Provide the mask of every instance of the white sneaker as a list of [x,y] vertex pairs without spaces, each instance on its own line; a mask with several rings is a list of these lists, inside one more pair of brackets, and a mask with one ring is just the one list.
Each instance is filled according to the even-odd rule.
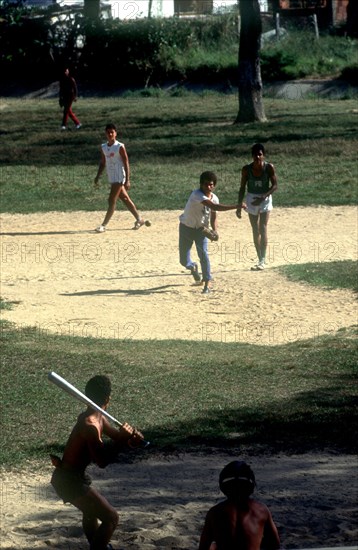
[[81,128],[81,124],[77,124],[79,125],[76,125],[76,129],[80,129]]
[[265,263],[262,261],[259,262],[259,263],[252,267],[251,266],[251,271],[261,271],[265,269]]
[[106,227],[105,226],[101,224],[102,225],[100,225],[94,230],[98,233],[101,233],[106,231]]
[[146,224],[145,220],[143,219],[138,219],[140,220],[136,220],[134,224],[133,230],[139,230],[142,226]]
[[66,126],[62,126],[61,129],[61,131],[65,131],[67,129]]

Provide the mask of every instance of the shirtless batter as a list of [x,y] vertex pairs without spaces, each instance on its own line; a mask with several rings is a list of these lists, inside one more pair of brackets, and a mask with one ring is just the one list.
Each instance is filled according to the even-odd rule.
[[[128,446],[133,447],[139,446],[143,438],[142,434],[126,423],[118,430],[111,426],[108,420],[98,411],[88,408],[85,412],[80,414],[66,444],[62,459],[51,455],[55,469],[52,476],[51,483],[57,493],[65,502],[69,502],[79,509],[83,515],[83,529],[90,545],[90,550],[108,550],[112,548],[109,542],[118,523],[118,514],[115,508],[95,489],[91,485],[91,478],[85,471],[89,463],[95,463],[101,468],[106,467],[109,463],[114,462],[119,451]],[[110,399],[111,387],[110,381],[106,376],[98,375],[89,380],[85,389],[85,394],[93,401],[103,409],[106,410]],[[101,440],[104,433],[111,441],[110,445]]]

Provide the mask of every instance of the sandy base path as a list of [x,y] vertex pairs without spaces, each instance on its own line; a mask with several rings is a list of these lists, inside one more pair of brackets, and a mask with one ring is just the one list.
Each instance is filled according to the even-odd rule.
[[343,290],[328,291],[308,285],[289,282],[272,269],[282,264],[357,259],[357,209],[353,207],[274,209],[269,224],[269,247],[268,268],[263,272],[251,272],[250,267],[255,263],[255,253],[247,215],[239,222],[232,211],[219,216],[220,241],[210,244],[210,255],[214,277],[213,290],[209,296],[203,296],[190,275],[178,262],[178,212],[164,211],[149,213],[153,227],[132,231],[133,219],[126,210],[115,214],[105,234],[95,234],[93,229],[103,217],[103,212],[48,213],[32,215],[1,215],[2,277],[1,295],[4,299],[17,302],[12,311],[4,311],[2,317],[21,326],[31,325],[42,331],[68,335],[139,339],[181,339],[260,343],[268,345],[309,338],[348,326],[356,322],[356,302],[352,292]]
[[[115,549],[136,550],[195,550],[197,546],[206,511],[221,499],[218,483],[218,474],[223,466],[239,456],[239,451],[237,457],[218,453],[206,454],[180,454],[176,456],[153,456],[148,460],[109,466],[105,471],[94,467],[90,471],[95,484],[119,511],[121,520],[112,540]],[[356,545],[358,539],[357,518],[357,464],[353,457],[322,454],[265,457],[239,457],[246,459],[255,471],[257,483],[256,496],[270,507],[279,530],[283,545],[287,548],[312,548]],[[81,529],[81,515],[75,508],[59,501],[49,484],[52,467],[46,465],[40,470],[3,475],[1,486],[1,548],[5,550],[15,549],[30,550],[36,549],[85,550],[88,546]]]

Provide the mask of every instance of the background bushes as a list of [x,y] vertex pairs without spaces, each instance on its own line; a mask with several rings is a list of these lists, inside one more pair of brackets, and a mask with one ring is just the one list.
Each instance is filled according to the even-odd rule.
[[[238,18],[236,13],[193,19],[145,19],[121,21],[117,20],[100,20],[95,22],[84,19],[81,10],[63,13],[61,17],[50,8],[38,14],[26,8],[0,9],[0,68],[2,76],[2,94],[12,86],[42,87],[58,79],[64,65],[70,65],[80,83],[82,94],[85,89],[124,89],[159,86],[173,81],[205,84],[228,83],[236,86],[238,47]],[[261,55],[262,76],[264,81],[283,80],[306,77],[337,76],[343,71],[347,75],[356,74],[356,69],[352,71],[357,54],[357,41],[343,37],[324,35],[317,42],[312,31],[304,30],[299,31],[291,30],[280,40],[264,41]],[[264,29],[272,29],[271,21],[265,20]]]
[[[237,18],[233,16],[222,16],[189,21],[175,18],[167,19],[148,19],[124,21],[109,21],[100,23],[86,32],[86,41],[78,65],[78,72],[83,80],[92,85],[100,80],[103,86],[113,86],[118,87],[160,85],[171,79],[180,80],[187,77],[189,73],[199,68],[202,74],[209,67],[222,65],[218,60],[218,51],[221,55],[227,51],[233,54],[236,62],[238,45],[237,28]],[[211,78],[208,70],[207,78]],[[216,57],[213,63],[212,56]]]

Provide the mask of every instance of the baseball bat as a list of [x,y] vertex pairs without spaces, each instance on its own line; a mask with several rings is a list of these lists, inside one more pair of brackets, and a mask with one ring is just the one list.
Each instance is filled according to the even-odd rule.
[[[122,428],[123,424],[94,402],[90,399],[83,393],[59,375],[52,371],[48,373],[48,377],[49,381],[53,383],[61,389],[70,395],[88,406],[93,409],[101,413],[105,417]],[[149,445],[148,441],[143,440],[141,444],[142,447],[145,447]]]

